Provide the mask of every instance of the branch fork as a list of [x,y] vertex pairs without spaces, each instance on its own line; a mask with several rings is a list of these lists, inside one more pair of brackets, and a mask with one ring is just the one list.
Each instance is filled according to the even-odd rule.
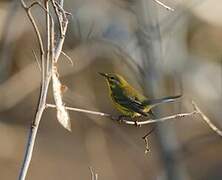
[[[25,180],[31,160],[38,128],[44,112],[46,108],[46,101],[50,82],[52,81],[54,100],[56,105],[57,111],[57,119],[66,129],[71,130],[71,126],[69,117],[68,113],[65,108],[62,100],[63,86],[59,79],[59,75],[56,65],[60,55],[62,53],[62,49],[68,24],[68,20],[66,16],[66,13],[63,8],[63,1],[60,1],[60,5],[54,0],[45,0],[44,5],[37,1],[35,1],[28,6],[26,4],[23,0],[20,1],[27,14],[29,19],[31,22],[38,40],[39,47],[40,51],[40,63],[39,61],[41,72],[41,85],[39,98],[38,105],[36,112],[35,117],[31,125],[25,155],[19,176],[19,180]],[[38,6],[45,12],[46,22],[46,41],[44,42],[38,27],[34,18],[31,11],[34,6]],[[54,11],[58,21],[60,28],[60,35],[57,41],[55,43],[55,29],[54,20],[51,14],[50,7],[50,3],[54,7]],[[38,61],[36,54],[34,58]],[[43,47],[45,43],[45,48]]]
[[[134,119],[124,116],[121,115],[117,117],[115,117],[110,114],[102,112],[94,111],[83,109],[65,106],[66,109],[70,111],[72,111],[89,114],[106,117],[110,118],[112,120],[124,123],[130,125],[135,125],[140,126],[154,123],[163,122],[169,120],[175,119],[175,120],[183,118],[189,116],[193,116],[198,114],[207,124],[211,129],[219,135],[222,136],[222,131],[215,126],[212,122],[200,109],[197,104],[193,101],[192,102],[193,110],[192,112],[184,113],[180,113],[156,119],[148,119],[142,120],[141,118],[139,122],[138,120],[140,119]],[[47,104],[46,107],[55,108],[56,108],[56,106],[52,104]]]

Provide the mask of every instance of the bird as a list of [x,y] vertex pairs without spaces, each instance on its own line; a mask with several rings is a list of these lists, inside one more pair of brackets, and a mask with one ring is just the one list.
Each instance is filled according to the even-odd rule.
[[105,77],[108,86],[109,92],[109,94],[114,105],[116,109],[122,113],[122,116],[131,117],[129,118],[134,119],[137,117],[145,117],[150,116],[151,118],[155,117],[153,111],[152,113],[152,108],[160,104],[164,103],[173,102],[182,96],[183,95],[170,96],[157,99],[149,99],[142,94],[138,91],[125,80],[121,75],[114,73],[103,73],[99,72],[99,74]]

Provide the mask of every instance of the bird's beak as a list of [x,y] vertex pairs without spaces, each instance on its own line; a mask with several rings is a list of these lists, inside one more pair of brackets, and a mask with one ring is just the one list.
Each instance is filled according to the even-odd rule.
[[107,78],[108,78],[108,74],[99,72],[99,74]]

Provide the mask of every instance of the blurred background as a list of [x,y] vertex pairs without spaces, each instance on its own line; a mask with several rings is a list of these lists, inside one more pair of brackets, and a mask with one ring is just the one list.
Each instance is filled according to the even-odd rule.
[[[120,114],[114,109],[108,95],[108,90],[103,78],[99,76],[97,72],[115,72],[120,74],[148,97],[161,97],[171,95],[183,94],[182,100],[175,103],[161,105],[155,109],[156,116],[161,117],[177,113],[192,111],[191,99],[195,101],[206,114],[218,127],[222,127],[222,50],[222,1],[214,0],[161,0],[176,11],[172,12],[159,5],[153,0],[65,0],[65,6],[67,11],[74,15],[70,18],[68,30],[63,51],[73,59],[73,67],[62,54],[59,61],[59,70],[62,82],[68,87],[68,91],[64,94],[64,100],[68,106],[110,113],[114,115]],[[72,124],[72,133],[67,132],[57,121],[55,109],[47,109],[43,116],[37,137],[33,157],[27,179],[58,180],[91,179],[89,167],[93,167],[100,180],[136,180],[222,180],[222,139],[216,134],[197,116],[140,127],[129,126],[116,123],[106,118],[82,113],[70,112]],[[38,46],[33,29],[24,11],[21,7],[19,0],[1,0],[0,5],[0,139],[1,144],[0,153],[0,180],[7,180],[17,179],[20,168],[24,155],[30,124],[33,119],[38,99],[40,83],[40,72],[31,50],[38,52]],[[155,125],[158,129],[149,136],[150,153],[144,155],[145,145],[141,137]],[[40,10],[36,8],[33,12],[38,21],[39,27],[44,28],[44,19]],[[51,91],[47,101],[53,103]]]

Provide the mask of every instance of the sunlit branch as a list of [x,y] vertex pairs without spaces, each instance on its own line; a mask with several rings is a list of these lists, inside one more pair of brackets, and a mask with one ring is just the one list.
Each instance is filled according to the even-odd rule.
[[[130,125],[138,125],[140,126],[155,123],[164,122],[170,120],[178,120],[186,117],[193,116],[199,114],[202,118],[207,124],[211,129],[219,135],[222,136],[222,131],[217,128],[212,122],[200,109],[194,101],[192,101],[192,104],[194,109],[192,112],[184,113],[180,113],[156,119],[137,119],[139,118],[132,119],[131,117],[131,119],[123,117],[120,116],[116,118],[110,114],[96,111],[93,111],[85,109],[69,107],[66,106],[66,109],[72,111],[89,114],[106,117],[108,117],[113,120],[120,121],[123,123]],[[56,106],[52,104],[47,104],[46,107],[56,108]]]

